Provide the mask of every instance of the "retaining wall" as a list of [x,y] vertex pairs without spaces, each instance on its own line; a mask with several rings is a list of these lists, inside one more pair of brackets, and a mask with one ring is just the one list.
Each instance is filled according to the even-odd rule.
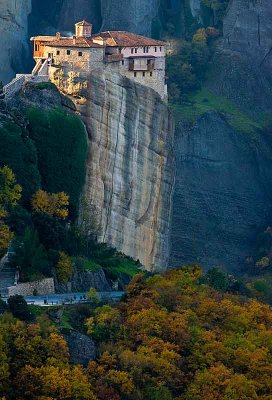
[[35,292],[38,294],[36,295],[54,294],[55,292],[54,278],[47,278],[42,280],[37,281],[24,283],[9,287],[7,291],[8,296],[20,295],[25,296],[31,296]]

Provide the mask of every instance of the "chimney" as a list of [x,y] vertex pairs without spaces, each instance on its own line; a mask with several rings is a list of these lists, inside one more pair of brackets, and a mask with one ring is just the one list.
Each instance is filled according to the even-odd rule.
[[62,33],[58,32],[56,34],[56,39],[59,40],[60,40],[61,36],[61,34]]
[[76,42],[76,37],[77,36],[73,35],[73,43],[75,46]]

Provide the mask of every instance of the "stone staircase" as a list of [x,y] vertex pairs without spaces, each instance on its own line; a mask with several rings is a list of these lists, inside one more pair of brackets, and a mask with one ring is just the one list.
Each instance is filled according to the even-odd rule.
[[3,92],[6,99],[7,99],[13,96],[23,87],[24,83],[29,82],[33,82],[37,83],[41,82],[45,82],[49,81],[48,74],[48,62],[46,59],[45,61],[39,60],[39,61],[35,66],[31,74],[16,74],[16,77],[9,83],[3,87]]
[[10,266],[8,262],[8,255],[6,255],[1,259],[0,264],[0,294],[3,298],[4,297],[8,294],[7,288],[14,285],[16,273],[16,269]]

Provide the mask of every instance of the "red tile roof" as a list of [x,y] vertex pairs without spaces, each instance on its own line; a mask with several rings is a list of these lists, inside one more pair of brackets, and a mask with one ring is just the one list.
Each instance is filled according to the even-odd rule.
[[[146,37],[135,34],[130,32],[122,31],[108,31],[104,32],[100,32],[98,35],[105,39],[113,39],[116,44],[115,46],[125,47],[156,46],[165,46],[166,44],[165,42]],[[114,44],[111,45],[114,46]]]
[[94,43],[92,38],[83,37],[71,38],[65,38],[63,37],[58,40],[57,39],[47,43],[48,46],[57,47],[65,47],[86,48],[103,48],[104,46],[97,43]]
[[82,21],[81,21],[75,24],[77,26],[92,26],[92,24],[84,20]]
[[[106,32],[101,32],[91,37],[60,37],[59,39],[56,37],[44,37],[40,36],[32,39],[36,40],[35,39],[47,42],[47,46],[58,47],[99,48],[104,47],[102,44],[97,43],[98,40],[104,39],[107,46],[116,47],[132,47],[155,46],[164,46],[167,44],[165,42],[123,31],[108,31]],[[85,21],[82,21],[83,24]]]

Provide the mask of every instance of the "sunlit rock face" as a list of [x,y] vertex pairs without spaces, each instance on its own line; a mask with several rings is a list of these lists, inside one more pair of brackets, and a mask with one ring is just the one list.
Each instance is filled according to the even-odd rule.
[[23,72],[26,66],[26,61],[29,57],[28,42],[28,37],[27,18],[31,11],[31,0],[0,0],[0,34],[1,40],[0,63],[0,79],[6,83],[12,79],[17,71]]
[[173,137],[174,125],[169,113],[167,106],[153,90],[133,82],[126,78],[119,75],[100,73],[93,74],[90,78],[90,86],[87,92],[87,104],[81,108],[81,114],[86,125],[89,137],[89,155],[84,199],[83,203],[88,205],[90,212],[89,218],[98,228],[98,238],[101,242],[105,242],[139,261],[149,270],[161,270],[167,268],[169,251],[169,228],[171,212],[171,203],[174,178]]

